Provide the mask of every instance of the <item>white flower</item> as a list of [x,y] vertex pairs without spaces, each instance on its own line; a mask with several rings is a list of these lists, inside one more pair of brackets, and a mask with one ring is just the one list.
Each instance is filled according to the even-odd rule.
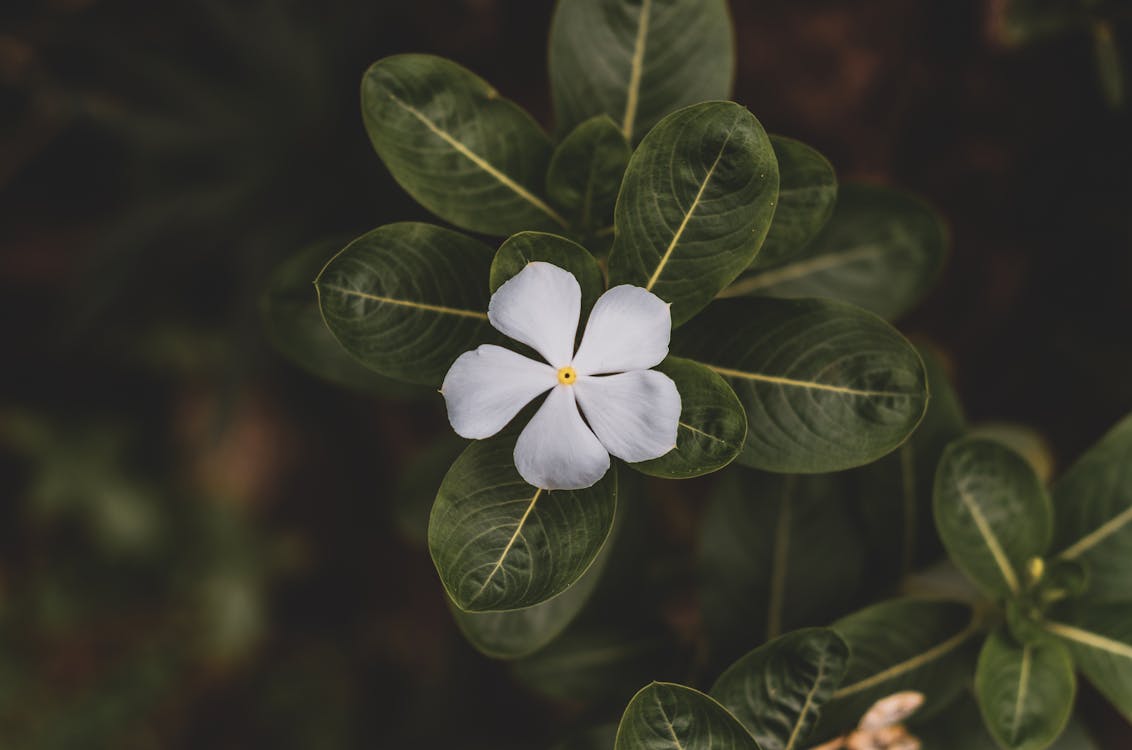
[[580,314],[581,290],[573,274],[546,262],[532,262],[497,290],[489,302],[488,319],[501,333],[536,350],[547,363],[537,361],[490,343],[460,356],[448,370],[441,389],[453,429],[464,438],[483,439],[498,433],[534,398],[549,391],[547,398],[520,434],[514,452],[515,465],[525,481],[542,489],[578,489],[594,485],[609,469],[610,454],[631,463],[660,457],[675,447],[681,399],[673,380],[652,369],[667,356],[671,330],[669,305],[645,289],[625,284],[608,290],[596,301],[576,354],[574,345]]

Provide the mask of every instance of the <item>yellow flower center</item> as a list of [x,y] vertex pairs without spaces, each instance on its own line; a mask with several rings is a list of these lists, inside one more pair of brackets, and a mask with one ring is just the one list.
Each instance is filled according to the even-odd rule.
[[565,385],[572,385],[576,382],[577,374],[574,368],[570,366],[566,366],[559,369],[557,373],[558,383]]

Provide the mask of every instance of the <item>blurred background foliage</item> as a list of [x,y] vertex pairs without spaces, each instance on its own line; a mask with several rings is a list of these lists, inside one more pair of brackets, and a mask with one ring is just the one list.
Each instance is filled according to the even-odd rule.
[[[312,272],[341,241],[387,221],[428,218],[394,184],[367,143],[359,113],[357,84],[367,64],[389,53],[416,51],[447,55],[479,73],[550,126],[545,43],[552,3],[541,0],[419,0],[415,3],[281,0],[8,0],[0,10],[0,330],[4,344],[0,398],[0,746],[18,748],[548,747],[566,737],[587,748],[644,681],[711,676],[696,581],[698,528],[717,482],[649,483],[627,489],[649,524],[624,528],[594,599],[557,642],[513,664],[489,661],[467,645],[449,613],[421,538],[429,503],[454,450],[438,397],[391,386],[330,349],[320,373],[301,371],[285,357],[288,335],[310,335]],[[772,131],[804,139],[828,155],[842,176],[905,186],[930,198],[952,222],[954,253],[936,292],[901,328],[934,342],[971,421],[1027,422],[1045,438],[1051,461],[1062,468],[1132,406],[1132,212],[1130,122],[1124,94],[1129,3],[1057,0],[766,0],[732,3],[739,53],[736,97]],[[1085,717],[1103,737],[1127,737],[1119,720],[1086,694]]]

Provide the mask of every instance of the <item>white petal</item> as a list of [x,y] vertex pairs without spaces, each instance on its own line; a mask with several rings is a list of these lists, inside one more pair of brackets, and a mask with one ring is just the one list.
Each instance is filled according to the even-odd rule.
[[580,489],[593,485],[606,473],[610,464],[609,455],[581,417],[575,401],[573,386],[557,385],[550,393],[544,403],[519,436],[514,453],[516,466],[523,479],[534,486],[549,490],[564,489]]
[[494,327],[509,337],[532,347],[556,368],[569,365],[572,358],[580,311],[581,293],[579,284],[572,274],[552,264],[544,262],[531,262],[521,271],[502,285],[491,297],[488,310],[488,319]]
[[675,447],[682,401],[674,382],[664,374],[653,370],[636,370],[616,375],[595,377],[587,376],[579,377],[574,389],[583,414],[605,449],[611,454],[628,462],[637,462],[660,457]]
[[555,370],[549,366],[498,346],[488,344],[463,354],[453,363],[445,377],[441,390],[446,402],[449,420],[457,434],[465,438],[480,439],[493,435],[503,428],[527,403],[556,384],[557,378]]
[[579,375],[591,375],[632,370],[645,370],[659,364],[667,355],[671,332],[671,316],[668,304],[644,288],[628,285],[621,285],[608,290],[597,301],[590,315],[583,337],[573,364]]

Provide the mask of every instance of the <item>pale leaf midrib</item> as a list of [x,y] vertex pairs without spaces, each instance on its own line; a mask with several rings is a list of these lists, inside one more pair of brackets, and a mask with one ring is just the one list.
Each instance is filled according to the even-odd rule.
[[1017,593],[1019,589],[1019,582],[1008,557],[1003,549],[981,509],[973,497],[961,486],[957,486],[957,491],[964,506],[973,519],[978,530],[993,558],[1005,582],[1012,593]]
[[420,122],[433,133],[439,137],[455,150],[489,175],[563,227],[568,227],[568,222],[546,203],[432,121],[422,112],[393,94],[387,93],[390,99]]
[[1076,627],[1053,621],[1047,621],[1044,625],[1046,630],[1065,639],[1127,659],[1132,660],[1132,645]]
[[678,426],[686,429],[694,433],[724,445],[730,445],[727,441],[717,436],[700,429],[683,421],[678,421]]
[[436,313],[485,320],[489,319],[486,312],[470,310],[388,297],[349,289],[330,284],[320,283],[317,287],[344,295],[357,297],[386,304],[427,311]]
[[1022,712],[1028,693],[1028,685],[1030,673],[1032,647],[1027,645],[1023,647],[1022,661],[1019,678],[1019,687],[1012,716],[1010,736],[1012,741],[1017,741]]
[[1084,554],[1121,530],[1132,521],[1132,504],[1123,511],[1061,552],[1058,556],[1067,559],[1074,559]]
[[732,284],[721,292],[717,297],[726,298],[741,296],[785,282],[801,278],[810,274],[828,270],[875,256],[883,256],[885,249],[874,245],[868,245],[851,251],[822,255],[753,274]]
[[631,61],[630,75],[626,95],[626,104],[621,129],[625,138],[631,142],[639,103],[639,97],[641,82],[643,75],[645,49],[648,35],[651,9],[651,0],[643,0],[638,20],[638,25],[633,54]]
[[790,736],[783,750],[794,750],[795,745],[798,740],[807,715],[813,706],[813,700],[817,690],[821,684],[824,677],[826,656],[823,651],[818,667],[818,675],[808,691],[802,708],[794,725]]
[[493,567],[474,596],[469,600],[469,604],[473,603],[483,594],[487,587],[501,568],[515,542],[521,533],[542,492],[541,488],[536,490],[510,538]]
[[710,369],[724,377],[764,382],[780,385],[818,390],[870,398],[877,397],[910,397],[915,394],[887,391],[876,391],[838,386],[810,381],[806,381],[745,371],[702,363]]

